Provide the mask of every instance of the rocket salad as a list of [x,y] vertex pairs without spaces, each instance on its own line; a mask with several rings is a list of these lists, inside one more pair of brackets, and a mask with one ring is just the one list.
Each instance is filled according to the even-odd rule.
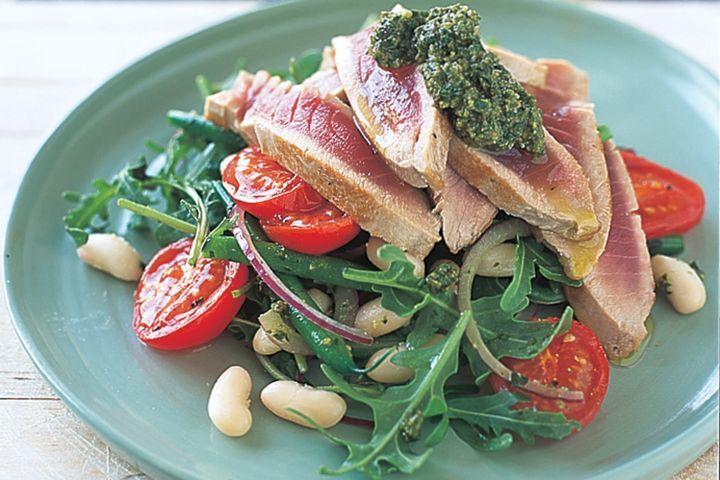
[[[91,193],[66,192],[63,197],[75,205],[63,219],[83,261],[120,277],[112,259],[122,249],[124,262],[137,264],[121,277],[138,279],[131,329],[150,348],[177,350],[205,345],[226,330],[253,351],[272,383],[261,392],[262,404],[281,418],[312,428],[348,451],[340,466],[322,466],[323,474],[357,471],[375,479],[394,471],[413,473],[450,431],[477,451],[508,449],[514,440],[563,439],[586,428],[601,408],[609,382],[609,360],[627,357],[648,342],[645,327],[656,281],[688,313],[702,307],[705,288],[686,279],[696,271],[677,259],[663,260],[682,251],[682,237],[658,237],[685,232],[699,222],[705,205],[702,190],[693,182],[613,144],[607,127],[598,127],[586,98],[586,75],[565,61],[534,61],[481,41],[477,13],[458,5],[414,12],[398,7],[368,22],[367,27],[352,36],[335,38],[325,50],[310,50],[291,60],[286,71],[248,73],[241,64],[226,81],[214,83],[199,75],[197,85],[205,104],[204,115],[170,110],[166,120],[177,129],[164,146],[148,140],[145,154],[108,180],[95,179]],[[246,371],[235,367],[222,375],[210,394],[208,413],[217,427],[229,436],[245,435],[253,423],[248,402],[227,400],[248,397],[253,383]],[[141,271],[137,251],[110,232],[110,210],[116,205],[128,212],[127,227],[151,235],[161,248]],[[616,310],[602,299],[614,291],[605,278],[619,275],[617,267],[634,276],[635,306]],[[371,427],[365,442],[350,441],[329,430],[339,422]],[[470,47],[484,66],[459,72],[466,62],[447,45]],[[408,56],[403,44],[421,45],[425,53]],[[347,415],[347,403],[366,407],[357,417]],[[617,266],[617,251],[637,261]],[[479,148],[463,139],[483,137]]]

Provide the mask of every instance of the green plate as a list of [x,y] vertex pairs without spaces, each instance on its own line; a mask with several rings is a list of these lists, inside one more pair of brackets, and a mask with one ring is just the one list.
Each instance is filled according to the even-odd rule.
[[[199,72],[221,79],[242,55],[251,68],[278,67],[306,48],[323,46],[332,35],[355,31],[369,12],[391,7],[395,1],[333,1],[286,4],[248,14],[195,34],[154,53],[111,79],[77,108],[48,139],[29,168],[19,192],[8,228],[4,254],[7,296],[17,332],[39,370],[69,406],[110,443],[156,477],[217,479],[236,478],[317,478],[320,464],[338,465],[344,453],[316,433],[277,419],[260,405],[258,393],[267,379],[248,350],[226,335],[201,350],[166,355],[141,346],[130,329],[132,287],[84,266],[76,257],[71,241],[64,233],[60,219],[66,208],[59,195],[66,189],[86,190],[93,177],[108,177],[142,152],[145,138],[166,139],[170,133],[163,116],[169,108],[201,109],[193,78]],[[518,443],[506,452],[478,454],[450,434],[415,478],[551,478],[555,479],[658,478],[670,476],[710,446],[716,434],[718,378],[717,270],[718,264],[718,79],[672,48],[629,27],[571,5],[532,0],[469,2],[482,13],[484,33],[498,37],[502,44],[532,57],[566,57],[591,73],[591,92],[600,122],[611,126],[617,140],[698,180],[706,191],[708,209],[702,224],[686,236],[687,256],[706,266],[709,298],[705,310],[687,317],[676,316],[662,298],[655,307],[656,333],[641,363],[630,369],[612,369],[608,397],[596,421],[585,430],[564,442],[543,442],[533,447]],[[205,412],[210,384],[227,365],[246,365],[255,380],[253,395],[254,428],[244,439],[230,439],[214,430]],[[341,425],[339,434],[361,436],[363,431]],[[430,0],[410,4],[429,8]]]

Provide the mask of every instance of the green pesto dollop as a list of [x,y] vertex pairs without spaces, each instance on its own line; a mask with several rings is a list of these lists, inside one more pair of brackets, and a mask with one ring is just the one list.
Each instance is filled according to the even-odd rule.
[[458,136],[469,145],[496,152],[506,151],[516,147],[537,155],[544,155],[544,137],[541,114],[534,97],[527,92],[500,63],[494,55],[486,51],[481,42],[478,13],[463,4],[445,7],[436,7],[429,10],[410,10],[397,7],[391,11],[381,13],[379,21],[372,35],[368,52],[384,68],[396,68],[410,64],[418,64],[428,90],[438,106],[446,112]]

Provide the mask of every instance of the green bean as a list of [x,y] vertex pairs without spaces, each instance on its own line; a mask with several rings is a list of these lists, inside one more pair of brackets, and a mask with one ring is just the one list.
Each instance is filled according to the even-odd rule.
[[246,146],[246,142],[237,134],[229,130],[220,127],[198,115],[177,110],[170,110],[167,114],[167,119],[170,124],[178,128],[182,128],[188,134],[194,137],[199,137],[224,146],[230,151],[238,151]]
[[298,372],[302,375],[304,375],[308,370],[308,365],[306,357],[302,355],[298,354],[294,354],[294,359],[296,363],[298,370]]
[[359,308],[359,300],[357,290],[345,287],[337,287],[333,290],[334,304],[334,311],[333,318],[339,322],[347,325],[351,325],[355,322],[355,317]]
[[[312,280],[323,285],[334,285],[364,291],[369,291],[371,285],[344,279],[342,273],[345,268],[359,268],[355,263],[332,257],[307,255],[289,250],[275,243],[255,240],[254,244],[260,254],[274,271],[279,274],[290,274]],[[207,257],[224,259],[246,264],[248,261],[233,237],[222,237],[218,236],[207,239],[203,249],[203,255]]]
[[676,235],[671,235],[665,237],[653,239],[647,241],[648,248],[651,255],[659,255],[657,254],[672,256],[676,256],[684,251],[684,241],[682,236]]
[[[292,307],[288,307],[288,318],[294,327],[315,353],[319,359],[341,374],[361,374],[366,371],[358,367],[355,363],[350,349],[342,338],[338,335],[323,329],[310,321]],[[285,285],[312,308],[319,308],[304,288],[297,277],[290,275],[281,275],[281,279]]]

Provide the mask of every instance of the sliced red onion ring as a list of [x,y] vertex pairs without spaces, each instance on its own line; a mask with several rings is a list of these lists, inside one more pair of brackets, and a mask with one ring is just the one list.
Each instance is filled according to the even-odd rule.
[[241,249],[258,275],[267,286],[285,302],[297,310],[310,321],[321,328],[338,335],[350,341],[365,344],[373,343],[373,338],[363,331],[338,322],[321,312],[310,307],[284,284],[266,263],[255,247],[245,222],[245,212],[238,207],[234,207],[233,214],[238,216],[233,229],[233,234]]

